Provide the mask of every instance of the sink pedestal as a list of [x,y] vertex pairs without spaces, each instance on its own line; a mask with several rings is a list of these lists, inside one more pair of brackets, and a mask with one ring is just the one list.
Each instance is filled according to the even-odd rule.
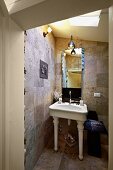
[[78,134],[79,140],[79,159],[82,160],[83,160],[83,133],[84,125],[83,127],[84,122],[82,121],[77,121]]
[[[77,121],[78,134],[79,140],[79,156],[78,156],[80,160],[83,160],[83,133],[84,125],[83,127],[84,122],[82,121]],[[54,150],[57,151],[58,151],[58,128],[59,118],[54,116],[53,118],[54,128]]]
[[84,122],[86,119],[87,111],[87,107],[86,105],[79,107],[81,106],[75,106],[73,107],[72,105],[72,109],[69,105],[69,110],[67,106],[66,108],[64,104],[62,109],[62,105],[56,103],[54,104],[49,107],[50,109],[50,114],[53,118],[54,128],[54,150],[57,151],[58,151],[58,128],[59,118],[63,118],[72,120],[76,120],[77,122],[78,133],[79,143],[79,154],[78,156],[80,160],[83,160],[83,136]]
[[59,122],[58,117],[53,117],[54,129],[54,150],[57,151],[58,151],[58,124]]

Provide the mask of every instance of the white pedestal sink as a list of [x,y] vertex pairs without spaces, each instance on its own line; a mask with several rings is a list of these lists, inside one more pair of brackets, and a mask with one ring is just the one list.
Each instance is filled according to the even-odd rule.
[[79,159],[82,160],[83,158],[83,132],[84,126],[83,126],[85,119],[86,121],[87,109],[87,105],[85,104],[82,106],[79,105],[74,103],[75,104],[63,103],[59,103],[57,102],[55,103],[50,106],[49,107],[50,111],[50,115],[53,116],[54,130],[54,150],[57,151],[58,149],[58,126],[59,118],[64,118],[74,120],[78,121],[77,122],[78,133],[79,139]]

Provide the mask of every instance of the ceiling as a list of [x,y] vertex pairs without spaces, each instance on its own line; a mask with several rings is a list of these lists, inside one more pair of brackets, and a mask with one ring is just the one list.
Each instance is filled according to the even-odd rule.
[[95,41],[108,42],[108,10],[106,9],[103,10],[102,11],[100,17],[100,21],[98,27],[88,27],[84,26],[86,27],[76,26],[71,26],[68,19],[67,20],[63,20],[57,24],[58,23],[54,24],[54,23],[52,24],[48,24],[51,26],[54,36],[57,37],[70,38],[72,34],[73,38],[79,38],[79,39]]
[[[10,15],[15,22],[24,30],[43,25],[61,20],[68,19],[66,18],[74,17],[79,15],[83,15],[83,14],[101,9],[107,8],[110,6],[111,6],[113,0],[83,0],[85,1],[79,0],[48,0],[40,1],[40,4],[38,0],[34,1],[36,0],[20,0],[13,4],[13,10],[9,12]],[[30,2],[26,4],[28,5],[29,3],[29,7],[26,6],[25,5],[23,10],[23,1]],[[20,8],[18,11],[19,6],[18,2],[21,2]],[[33,5],[33,3],[31,3],[35,1],[37,3]],[[8,7],[9,9],[9,4]],[[6,1],[7,3],[7,0]]]
[[[8,15],[10,15],[13,20],[17,23],[22,30],[25,30],[36,27],[62,20],[72,17],[73,17],[81,15],[101,9],[108,8],[113,4],[113,0],[83,0],[85,1],[79,0],[30,0],[2,0],[0,2],[0,5],[4,6],[2,7],[7,9],[8,9]],[[64,28],[57,28],[53,27],[53,34],[57,37],[65,37],[69,38],[71,33],[74,37],[78,37],[82,39],[92,40],[101,41],[108,41],[108,23],[107,14],[108,13],[104,12],[101,16],[100,23],[98,28],[84,27],[69,27],[65,21]],[[2,4],[1,3],[2,2],[6,1],[5,2],[6,5]]]
[[42,2],[46,0],[5,0],[6,5],[8,10],[10,14],[13,13],[17,12],[24,9],[37,4],[41,3]]

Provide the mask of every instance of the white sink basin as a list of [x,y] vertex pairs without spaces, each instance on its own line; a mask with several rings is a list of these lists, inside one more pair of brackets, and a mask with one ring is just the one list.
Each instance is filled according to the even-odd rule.
[[72,112],[83,113],[87,113],[87,107],[85,103],[83,106],[81,106],[75,103],[70,103],[72,104],[66,103],[68,102],[62,103],[61,104],[57,102],[55,103],[49,107],[50,109],[54,110],[58,110]]

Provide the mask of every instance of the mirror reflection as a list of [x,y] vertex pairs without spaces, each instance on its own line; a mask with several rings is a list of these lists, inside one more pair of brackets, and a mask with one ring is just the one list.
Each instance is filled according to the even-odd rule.
[[82,79],[83,63],[83,57],[84,59],[83,55],[82,48],[78,48],[77,50],[76,48],[76,54],[71,54],[70,50],[66,50],[63,52],[62,53],[62,87],[67,88],[81,88],[82,86]]
[[66,49],[62,56],[62,78],[63,84],[62,84],[64,88],[81,88],[82,78],[82,59],[81,61],[82,56],[81,55],[83,54],[74,54],[74,55],[68,52],[69,50],[66,51]]

